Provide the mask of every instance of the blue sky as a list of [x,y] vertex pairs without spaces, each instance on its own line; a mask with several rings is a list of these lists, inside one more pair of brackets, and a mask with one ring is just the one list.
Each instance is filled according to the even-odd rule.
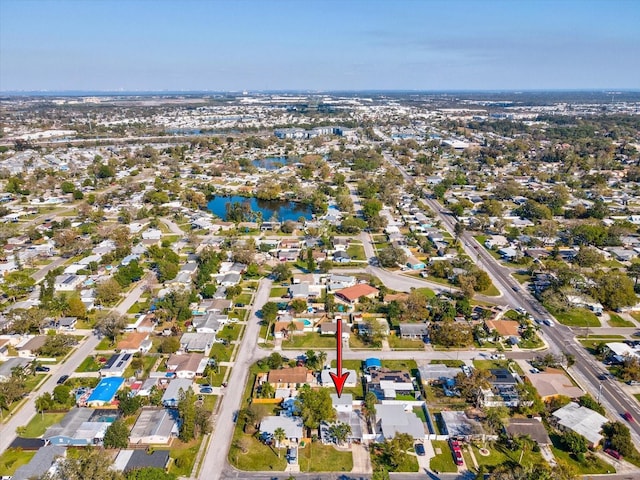
[[401,89],[434,90],[640,88],[640,0],[443,0],[323,0],[137,0],[0,0],[0,90],[330,90]]

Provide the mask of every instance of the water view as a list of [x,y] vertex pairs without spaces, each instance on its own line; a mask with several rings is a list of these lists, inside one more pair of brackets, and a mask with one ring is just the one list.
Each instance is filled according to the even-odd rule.
[[261,200],[239,196],[216,196],[207,204],[208,208],[213,214],[226,221],[227,217],[226,205],[229,203],[240,202],[240,203],[247,202],[252,212],[262,212],[262,216],[263,220],[268,221],[275,215],[279,221],[291,220],[296,221],[301,217],[308,219],[312,218],[311,207],[300,203],[288,201],[268,200]]
[[262,159],[257,159],[252,161],[253,166],[257,168],[261,168],[269,171],[276,170],[292,162],[292,158],[281,156],[279,157],[269,157]]

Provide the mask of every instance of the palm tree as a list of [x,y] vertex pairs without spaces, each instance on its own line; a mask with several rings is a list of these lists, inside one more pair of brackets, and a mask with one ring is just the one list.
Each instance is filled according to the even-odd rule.
[[278,455],[280,459],[281,444],[286,438],[286,434],[283,428],[279,427],[277,428],[276,428],[273,435],[274,435],[274,439],[276,440],[278,449]]
[[321,351],[317,353],[317,358],[321,371],[324,367],[327,359],[327,354],[325,351]]

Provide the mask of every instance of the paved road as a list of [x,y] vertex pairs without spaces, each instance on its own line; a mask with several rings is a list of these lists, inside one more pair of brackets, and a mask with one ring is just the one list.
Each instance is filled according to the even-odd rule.
[[[631,412],[636,418],[640,418],[640,407],[635,399],[631,398],[616,381],[600,379],[605,370],[603,365],[576,343],[573,330],[557,323],[554,327],[543,325],[541,330],[551,351],[557,354],[564,352],[574,355],[576,362],[570,370],[586,390],[595,398],[599,398],[607,410],[610,418],[620,421],[622,412]],[[510,305],[524,308],[536,318],[552,317],[541,304],[510,275],[510,270],[499,264],[467,231],[459,237],[465,251],[482,268],[488,273],[496,287],[499,288]],[[444,228],[452,234],[457,220],[435,200],[425,193],[425,201],[441,221]],[[640,443],[640,424],[624,422],[630,429],[635,443]],[[406,180],[413,180],[396,161],[385,154],[386,159],[402,173]]]
[[234,417],[242,401],[242,397],[248,377],[250,367],[254,362],[257,356],[261,356],[256,347],[260,329],[260,320],[256,314],[269,298],[272,282],[267,279],[262,279],[255,296],[253,305],[241,344],[238,349],[238,353],[228,383],[226,391],[221,400],[221,406],[215,420],[215,428],[212,435],[200,469],[199,478],[205,480],[217,480],[222,478],[222,469],[227,463],[227,458],[232,439],[235,426]]
[[182,230],[180,228],[176,223],[169,219],[162,217],[164,218],[160,218],[160,221],[166,225],[170,230],[172,234],[183,236],[185,235],[185,232]]
[[83,342],[64,364],[58,365],[51,365],[50,377],[46,381],[40,388],[38,393],[31,392],[25,405],[5,424],[0,427],[0,451],[4,451],[9,446],[16,436],[16,427],[27,425],[31,419],[36,413],[35,400],[39,392],[52,392],[56,385],[58,378],[62,375],[71,375],[77,367],[87,356],[91,354],[99,342],[99,338],[92,333],[87,340]]
[[130,291],[125,299],[113,309],[115,311],[123,315],[126,315],[129,309],[142,295],[147,284],[148,280],[153,278],[155,274],[148,272],[134,288]]
[[[468,472],[464,474],[435,474],[431,472],[421,472],[417,473],[390,473],[391,480],[415,480],[419,479],[440,480],[471,480],[475,478],[475,474]],[[249,479],[256,480],[287,480],[290,474],[263,472],[244,472],[229,468],[222,473],[221,480],[228,480]],[[338,473],[339,472],[330,473],[296,473],[293,475],[296,480],[367,480],[371,479],[372,475],[366,474]],[[611,477],[617,479],[626,479],[620,475],[619,477]],[[608,477],[597,476],[599,479]]]
[[46,276],[48,272],[64,264],[68,259],[63,258],[59,257],[52,262],[31,275],[31,276],[35,281],[36,283],[41,281]]

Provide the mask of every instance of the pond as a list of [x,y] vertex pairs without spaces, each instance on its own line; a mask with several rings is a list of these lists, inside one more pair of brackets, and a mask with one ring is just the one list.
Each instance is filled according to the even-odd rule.
[[252,161],[253,167],[264,169],[270,171],[276,170],[292,162],[293,159],[283,156],[278,157],[269,157],[262,159],[257,159]]
[[280,222],[290,220],[296,221],[301,217],[308,219],[312,218],[311,208],[305,204],[290,201],[268,200],[259,200],[253,197],[231,196],[220,196],[216,195],[209,202],[207,206],[210,212],[222,219],[226,221],[227,214],[226,205],[229,203],[248,203],[250,209],[253,213],[262,212],[262,219],[268,222],[275,214]]

